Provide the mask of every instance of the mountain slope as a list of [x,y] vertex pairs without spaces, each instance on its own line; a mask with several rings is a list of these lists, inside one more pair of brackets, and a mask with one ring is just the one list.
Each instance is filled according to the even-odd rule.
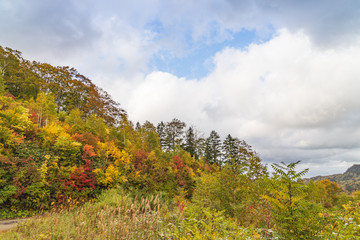
[[348,169],[342,174],[336,174],[325,176],[319,176],[313,177],[309,180],[318,181],[326,179],[338,183],[343,189],[348,191],[351,192],[355,191],[360,190],[360,164],[355,164]]

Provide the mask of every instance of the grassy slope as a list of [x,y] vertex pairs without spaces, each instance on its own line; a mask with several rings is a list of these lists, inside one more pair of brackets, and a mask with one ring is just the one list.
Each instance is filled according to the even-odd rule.
[[179,219],[176,215],[173,215],[174,211],[168,209],[169,204],[167,204],[158,196],[152,196],[139,199],[134,199],[130,196],[126,194],[120,189],[111,189],[100,196],[99,200],[94,203],[87,203],[81,207],[69,211],[65,210],[57,213],[49,213],[40,218],[35,218],[19,225],[17,229],[7,232],[0,236],[1,239],[159,239],[167,235],[168,227],[178,223]]
[[144,197],[136,197],[134,192],[126,192],[121,189],[111,189],[104,192],[95,203],[89,202],[72,210],[65,210],[55,213],[48,213],[43,216],[37,218],[33,218],[19,225],[16,229],[0,234],[0,239],[4,240],[11,239],[37,240],[46,239],[132,239],[136,240],[143,239],[274,239],[263,235],[260,229],[250,229],[240,227],[234,220],[224,216],[222,212],[213,211],[209,209],[203,209],[198,206],[190,204],[186,210],[180,210],[173,201],[167,200],[159,195],[155,196],[148,195]]

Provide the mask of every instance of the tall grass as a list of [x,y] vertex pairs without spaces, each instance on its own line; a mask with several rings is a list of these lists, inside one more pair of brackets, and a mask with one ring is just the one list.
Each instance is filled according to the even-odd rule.
[[17,228],[0,235],[0,240],[14,239],[35,240],[50,239],[54,240],[81,239],[107,240],[114,239],[138,240],[145,239],[245,239],[274,239],[264,235],[260,229],[253,229],[243,228],[233,219],[229,218],[223,214],[223,212],[201,207],[190,203],[187,207],[183,208],[167,198],[160,195],[148,195],[135,190],[126,192],[122,189],[111,189],[106,191],[100,196],[96,202],[89,202],[72,210],[63,210],[46,214],[40,217],[30,219],[25,222],[19,224]]
[[49,213],[42,217],[31,219],[26,222],[21,224],[15,229],[0,236],[0,239],[94,239],[162,239],[167,237],[173,226],[180,224],[180,218],[173,209],[169,209],[171,205],[162,200],[160,195],[143,197],[138,199],[126,194],[122,189],[111,189],[102,194],[96,203],[87,203],[81,207],[68,211],[64,210],[56,213]]

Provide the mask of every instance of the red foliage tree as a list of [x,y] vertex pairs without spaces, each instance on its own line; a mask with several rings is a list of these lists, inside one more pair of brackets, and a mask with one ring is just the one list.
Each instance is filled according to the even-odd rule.
[[144,151],[140,149],[136,151],[135,150],[133,163],[135,168],[135,169],[139,171],[146,172],[147,170],[147,166],[146,161],[148,157],[149,153]]
[[65,183],[65,186],[70,186],[77,190],[75,191],[81,192],[85,190],[91,189],[95,190],[97,182],[96,177],[92,170],[93,170],[91,166],[91,161],[87,161],[86,164],[81,167],[77,167],[74,171],[70,176],[70,180]]

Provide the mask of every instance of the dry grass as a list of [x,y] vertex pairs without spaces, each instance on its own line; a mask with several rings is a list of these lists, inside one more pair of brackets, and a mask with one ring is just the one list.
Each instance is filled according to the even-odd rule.
[[119,189],[111,189],[102,195],[96,203],[88,203],[83,206],[71,211],[64,211],[56,213],[50,213],[40,218],[35,218],[19,225],[16,229],[5,233],[0,236],[1,239],[100,239],[159,239],[168,238],[171,226],[178,225],[180,220],[174,212],[169,209],[169,204],[161,203],[161,196],[150,196],[137,199],[125,194],[123,190]]

